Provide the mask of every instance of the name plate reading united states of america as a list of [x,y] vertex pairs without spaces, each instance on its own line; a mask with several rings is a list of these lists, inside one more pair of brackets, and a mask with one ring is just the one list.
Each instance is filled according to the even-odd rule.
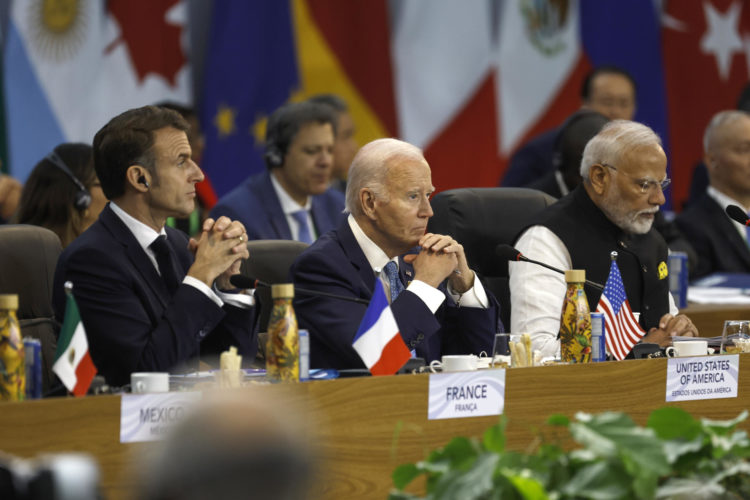
[[736,398],[738,389],[739,354],[723,355],[672,358],[668,359],[666,390],[666,402],[728,398]]

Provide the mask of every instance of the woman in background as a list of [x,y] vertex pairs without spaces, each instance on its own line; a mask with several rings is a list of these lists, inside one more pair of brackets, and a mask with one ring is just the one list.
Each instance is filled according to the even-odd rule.
[[50,229],[58,235],[64,248],[95,221],[107,202],[93,167],[92,147],[86,144],[76,143],[65,143],[59,145],[35,166],[24,185],[18,210],[14,222],[40,226]]

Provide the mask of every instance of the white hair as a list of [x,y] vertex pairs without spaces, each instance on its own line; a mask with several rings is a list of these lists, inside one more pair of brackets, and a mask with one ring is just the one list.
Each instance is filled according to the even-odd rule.
[[738,110],[726,110],[717,113],[713,116],[706,128],[703,138],[703,145],[705,154],[709,152],[709,148],[716,139],[716,137],[724,126],[729,125],[743,118],[750,118],[750,114],[744,111]]
[[580,172],[582,178],[587,182],[590,166],[597,164],[607,164],[615,166],[619,163],[623,155],[635,148],[654,145],[661,146],[662,142],[658,135],[649,127],[640,123],[627,120],[615,120],[606,124],[599,133],[590,140],[584,149]]
[[345,210],[355,216],[362,215],[362,208],[360,204],[359,195],[362,188],[370,188],[377,197],[389,202],[388,194],[385,188],[385,182],[391,161],[397,158],[410,159],[426,163],[422,150],[412,144],[393,138],[381,138],[373,141],[363,146],[358,152],[354,158],[348,172],[346,194],[346,206]]

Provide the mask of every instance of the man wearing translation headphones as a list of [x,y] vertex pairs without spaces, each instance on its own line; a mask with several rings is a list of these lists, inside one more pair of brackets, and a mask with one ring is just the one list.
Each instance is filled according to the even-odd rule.
[[248,257],[247,238],[243,225],[226,217],[205,220],[199,238],[190,240],[181,232],[165,226],[167,216],[185,217],[195,208],[195,184],[203,179],[203,174],[192,158],[186,132],[189,126],[177,112],[153,105],[127,111],[114,118],[97,133],[94,139],[94,165],[103,190],[109,201],[97,221],[65,250],[58,261],[53,290],[53,302],[57,318],[62,319],[65,306],[64,283],[71,280],[94,364],[110,385],[121,386],[128,382],[130,373],[137,371],[168,371],[194,358],[210,359],[233,344],[249,360],[256,352],[253,297],[230,290],[229,277],[239,272],[240,261]]
[[220,200],[211,212],[211,216],[225,215],[244,224],[250,239],[289,239],[311,243],[320,235],[334,228],[343,218],[344,198],[342,193],[329,188],[332,169],[335,128],[334,112],[326,105],[309,102],[288,103],[275,111],[268,120],[265,159],[268,171],[252,176]]

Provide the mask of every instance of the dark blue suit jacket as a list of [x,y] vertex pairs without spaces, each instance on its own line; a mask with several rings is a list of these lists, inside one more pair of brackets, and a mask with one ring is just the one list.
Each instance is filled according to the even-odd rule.
[[555,128],[533,138],[518,150],[512,157],[509,165],[499,185],[506,187],[525,187],[550,172],[554,170],[554,154],[555,142],[560,128]]
[[745,239],[742,238],[722,208],[709,194],[705,193],[692,204],[676,218],[677,225],[696,252],[698,257],[698,264],[690,273],[690,278],[694,279],[715,272],[750,273],[750,249]]
[[[64,250],[58,262],[54,280],[53,301],[56,317],[61,320],[65,310],[64,281],[72,281],[73,291],[87,335],[90,353],[99,373],[112,385],[119,386],[129,383],[129,373],[137,371],[166,371],[197,356],[216,355],[233,344],[246,359],[253,359],[258,346],[254,330],[254,308],[244,309],[226,305],[222,308],[193,286],[180,284],[174,295],[170,296],[163,280],[129,229],[107,205],[96,222]],[[173,248],[184,277],[194,258],[187,247],[187,237],[180,231],[167,227],[168,241]]]
[[[417,295],[405,289],[391,306],[402,337],[407,346],[428,362],[446,354],[479,354],[482,350],[491,354],[495,333],[503,330],[499,319],[499,304],[487,289],[490,305],[488,309],[457,307],[448,293],[442,306],[433,314]],[[371,300],[376,278],[370,265],[345,220],[337,229],[322,236],[298,257],[291,269],[291,276],[296,286],[352,297]],[[300,327],[309,329],[311,367],[344,369],[365,367],[352,345],[352,341],[368,306],[339,299],[298,294],[293,301]],[[401,260],[399,266],[402,280],[406,285],[413,277],[413,267]],[[445,283],[440,288],[445,293]]]
[[[273,186],[269,171],[250,177],[242,184],[220,199],[209,215],[214,218],[224,215],[233,220],[238,220],[244,224],[249,239],[292,239],[292,234]],[[344,219],[344,197],[342,193],[331,188],[322,194],[312,196],[311,213],[317,234],[321,235],[336,227],[339,222]]]

